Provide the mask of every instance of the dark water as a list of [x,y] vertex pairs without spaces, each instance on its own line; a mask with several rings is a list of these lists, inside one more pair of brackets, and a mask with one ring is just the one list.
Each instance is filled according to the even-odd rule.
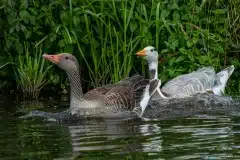
[[[39,120],[22,120],[18,119],[18,115],[14,114],[25,104],[12,104],[12,99],[8,99],[3,96],[0,100],[0,159],[8,160],[9,159],[45,159],[136,159],[161,159],[166,160],[171,159],[175,160],[190,159],[203,159],[210,160],[222,159],[226,160],[231,159],[240,159],[240,118],[224,116],[212,116],[202,115],[185,118],[170,120],[154,121],[132,120],[118,121],[120,120],[90,120],[72,124],[59,124],[55,122],[50,122]],[[42,104],[46,107],[53,108],[55,105]]]

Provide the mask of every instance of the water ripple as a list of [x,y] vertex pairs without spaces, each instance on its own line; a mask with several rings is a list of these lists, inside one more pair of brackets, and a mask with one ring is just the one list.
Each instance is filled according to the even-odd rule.
[[0,159],[90,159],[141,159],[173,159],[177,160],[196,159],[240,159],[240,130],[239,119],[223,116],[214,116],[200,115],[198,116],[173,120],[151,121],[130,120],[122,121],[100,120],[83,121],[76,124],[58,124],[53,122],[39,121],[41,120],[32,121],[4,118],[0,120]]

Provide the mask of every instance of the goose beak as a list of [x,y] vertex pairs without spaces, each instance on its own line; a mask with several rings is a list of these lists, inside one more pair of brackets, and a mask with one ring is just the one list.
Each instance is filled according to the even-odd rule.
[[54,64],[58,64],[60,60],[60,56],[56,55],[51,55],[43,54],[43,58],[48,60],[54,63]]
[[146,51],[144,49],[136,53],[136,55],[142,57],[146,56]]

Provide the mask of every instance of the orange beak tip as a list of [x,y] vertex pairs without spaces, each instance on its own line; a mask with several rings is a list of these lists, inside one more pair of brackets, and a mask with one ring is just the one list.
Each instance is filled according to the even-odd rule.
[[142,57],[146,56],[146,52],[143,50],[138,52],[137,51],[136,55]]

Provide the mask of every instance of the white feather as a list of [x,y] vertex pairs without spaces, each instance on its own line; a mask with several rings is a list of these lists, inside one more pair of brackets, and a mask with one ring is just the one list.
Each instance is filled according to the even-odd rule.
[[141,101],[140,102],[140,106],[142,111],[140,115],[140,117],[141,117],[145,110],[148,104],[150,97],[149,93],[149,89],[150,85],[147,85],[144,91],[143,97]]

